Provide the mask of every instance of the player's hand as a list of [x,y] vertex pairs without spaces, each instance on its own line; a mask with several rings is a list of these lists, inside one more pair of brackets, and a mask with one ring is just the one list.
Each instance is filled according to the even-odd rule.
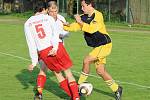
[[63,25],[66,26],[70,26],[69,22],[64,22]]
[[28,69],[31,73],[32,72],[35,66],[34,67],[31,63],[28,67]]
[[77,15],[74,15],[76,22],[80,24],[81,25],[83,25],[83,20],[82,22],[81,18],[79,14],[75,14]]
[[61,39],[63,39],[64,35],[62,34],[60,34],[59,37]]
[[57,50],[53,49],[51,49],[48,54],[48,56],[56,56]]
[[60,20],[63,24],[65,26],[70,26],[69,22],[65,22],[59,19],[57,20]]

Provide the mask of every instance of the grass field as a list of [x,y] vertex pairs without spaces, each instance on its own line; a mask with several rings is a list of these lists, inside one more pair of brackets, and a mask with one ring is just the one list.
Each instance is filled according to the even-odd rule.
[[[123,26],[121,28],[113,26],[113,28],[108,25],[108,30],[113,41],[113,47],[112,52],[110,56],[108,56],[106,68],[116,81],[124,88],[122,100],[150,100],[150,45],[149,47],[150,41],[150,29],[146,28],[146,30],[138,28],[134,29]],[[23,30],[23,24],[25,20],[24,19],[9,17],[11,16],[0,16],[0,75],[0,100],[33,100],[33,89],[35,85],[36,76],[39,70],[37,67],[32,73],[28,72],[26,68],[30,63],[28,52]],[[82,67],[82,60],[85,55],[92,49],[87,47],[82,35],[81,32],[75,32],[70,34],[70,37],[65,39],[65,46],[70,54],[71,57],[74,63],[74,67],[72,69],[77,80]],[[87,80],[92,83],[94,87],[94,90],[91,96],[87,97],[82,97],[81,100],[114,100],[113,94],[109,88],[105,85],[102,79],[95,74],[95,70],[94,66],[91,66],[91,75]],[[64,100],[68,96],[58,87],[57,80],[51,72],[48,72],[46,86],[43,94],[44,96],[44,100]]]

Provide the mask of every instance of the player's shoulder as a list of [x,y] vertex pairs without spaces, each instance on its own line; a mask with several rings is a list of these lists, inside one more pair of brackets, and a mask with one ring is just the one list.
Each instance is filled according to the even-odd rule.
[[37,19],[53,19],[47,14],[42,14],[35,16],[36,18]]
[[50,16],[47,14],[42,14],[40,18],[41,18],[46,21],[48,22],[52,22],[50,23],[55,22],[54,18]]
[[65,21],[65,17],[59,14],[57,14],[58,19],[63,20],[61,21]]
[[48,14],[40,14],[38,17],[37,15],[38,19],[50,19]]
[[48,15],[47,17],[49,21],[55,22],[55,19],[51,16]]
[[96,10],[94,10],[95,14],[99,16],[100,15],[101,17],[102,13],[100,11]]
[[32,17],[28,18],[24,24],[24,26],[27,26],[34,18],[34,16],[30,16]]
[[48,16],[49,19],[53,19],[53,20],[55,19],[51,16]]
[[63,16],[59,14],[57,14],[57,17],[60,18],[64,19],[64,16]]
[[45,17],[49,17],[49,15],[47,14],[41,14]]

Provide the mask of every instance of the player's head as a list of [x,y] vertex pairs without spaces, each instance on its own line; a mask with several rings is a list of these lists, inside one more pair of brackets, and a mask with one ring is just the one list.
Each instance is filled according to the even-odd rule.
[[35,7],[34,12],[35,13],[45,13],[43,14],[47,13],[47,7],[46,3],[41,1],[42,2],[38,2]]
[[94,4],[94,0],[81,0],[82,11],[86,14],[88,14],[88,13],[92,8],[93,10]]
[[48,3],[48,14],[54,18],[55,19],[57,19],[58,9],[57,2],[55,1],[51,1],[49,2]]

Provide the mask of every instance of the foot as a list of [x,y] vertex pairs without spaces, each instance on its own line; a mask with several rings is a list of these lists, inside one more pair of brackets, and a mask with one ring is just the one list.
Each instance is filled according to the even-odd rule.
[[70,99],[73,100],[81,100],[78,98],[73,98],[75,99]]
[[81,100],[78,98],[74,99],[77,100]]
[[121,100],[122,93],[123,89],[121,86],[119,86],[117,91],[115,92],[115,96],[116,100]]
[[34,97],[34,100],[42,100],[42,93],[39,93],[37,90]]

